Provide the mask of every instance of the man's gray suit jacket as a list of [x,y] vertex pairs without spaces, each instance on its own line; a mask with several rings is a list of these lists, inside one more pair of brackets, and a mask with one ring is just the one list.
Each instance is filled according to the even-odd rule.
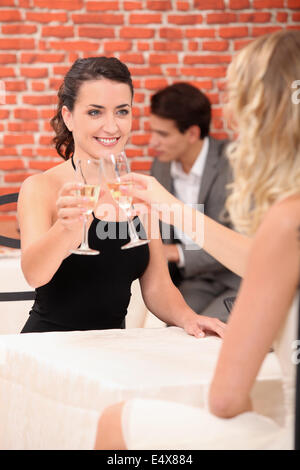
[[[211,218],[225,225],[230,227],[230,224],[223,219],[225,201],[228,194],[226,187],[227,183],[230,182],[231,174],[229,163],[225,154],[225,148],[228,142],[224,140],[219,140],[209,137],[209,149],[201,181],[200,191],[198,197],[198,204],[204,204],[204,213]],[[190,279],[194,284],[197,279],[211,283],[216,283],[230,289],[238,289],[241,278],[234,274],[208,254],[203,249],[195,250],[186,249],[182,244],[185,262],[185,267],[180,269],[180,278],[186,282]],[[163,163],[155,159],[152,166],[151,173],[168,191],[174,194],[173,182],[170,171],[171,163]],[[174,239],[174,232],[173,227],[170,228],[171,238],[162,240],[168,244],[176,242]]]

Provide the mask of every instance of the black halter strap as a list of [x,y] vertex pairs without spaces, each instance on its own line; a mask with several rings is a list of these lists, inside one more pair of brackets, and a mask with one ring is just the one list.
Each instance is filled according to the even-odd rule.
[[76,171],[76,165],[75,165],[73,156],[72,154],[71,161],[72,165],[75,171]]

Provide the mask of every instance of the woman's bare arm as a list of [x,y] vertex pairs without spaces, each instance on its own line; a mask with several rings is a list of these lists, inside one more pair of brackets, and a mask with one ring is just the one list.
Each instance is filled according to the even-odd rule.
[[[252,238],[243,235],[219,223],[196,210],[185,205],[180,201],[176,200],[176,206],[174,206],[174,211],[178,210],[185,214],[185,220],[184,229],[185,233],[193,239],[198,245],[222,264],[236,274],[242,277],[244,276],[247,260],[252,244]],[[177,219],[175,216],[174,222],[176,226]],[[195,233],[195,227],[197,227],[197,231]],[[183,228],[179,226],[178,228]]]
[[[225,266],[239,276],[243,277],[248,256],[252,243],[252,239],[238,233],[228,228],[195,210],[187,206],[166,190],[154,177],[132,173],[122,180],[131,179],[134,184],[133,188],[130,192],[134,197],[136,202],[144,203],[154,210],[158,210],[161,220],[166,223],[171,223],[183,231],[208,253]],[[129,190],[124,187],[124,192]],[[195,233],[195,226],[197,229]]]
[[250,405],[250,392],[264,358],[268,352],[287,314],[299,282],[300,254],[298,236],[298,225],[300,225],[300,200],[287,201],[277,205],[272,208],[259,229],[253,243],[242,286],[229,321],[210,391],[210,404],[211,412],[220,417],[229,418],[249,409]]
[[80,230],[70,230],[58,219],[53,224],[53,194],[48,187],[46,178],[43,174],[28,178],[24,181],[19,195],[18,206],[18,218],[21,236],[21,262],[24,275],[28,283],[35,288],[45,284],[51,279],[65,257],[69,255],[69,250],[80,243]]

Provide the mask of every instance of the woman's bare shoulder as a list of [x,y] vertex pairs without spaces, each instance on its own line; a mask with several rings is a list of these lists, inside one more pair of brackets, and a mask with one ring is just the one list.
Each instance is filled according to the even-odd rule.
[[44,172],[32,175],[27,178],[23,183],[20,190],[20,197],[27,195],[39,195],[43,199],[48,196],[54,196],[62,185],[68,178],[69,162],[63,162],[48,170]]
[[288,227],[300,226],[300,193],[297,193],[280,201],[273,205],[269,212],[269,219],[273,221],[277,221],[277,224],[282,226],[284,228],[288,229]]
[[258,237],[261,235],[266,236],[273,241],[278,240],[278,242],[285,240],[287,243],[290,240],[294,240],[296,235],[300,234],[300,193],[299,193],[277,202],[268,211],[257,233]]

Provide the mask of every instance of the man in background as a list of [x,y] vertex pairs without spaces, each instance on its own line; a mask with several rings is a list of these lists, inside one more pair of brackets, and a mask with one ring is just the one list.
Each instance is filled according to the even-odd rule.
[[[150,117],[151,137],[150,146],[156,152],[151,172],[153,176],[169,191],[186,204],[194,205],[203,204],[206,215],[225,225],[231,226],[222,216],[227,195],[226,186],[230,180],[230,170],[225,151],[228,141],[217,140],[209,136],[211,116],[211,105],[207,97],[197,88],[187,83],[176,83],[158,92],[151,97]],[[223,321],[227,321],[228,313],[223,300],[236,295],[240,282],[240,278],[227,269],[175,228],[161,226],[164,248],[172,280],[178,287],[189,306],[199,314],[218,318]]]

